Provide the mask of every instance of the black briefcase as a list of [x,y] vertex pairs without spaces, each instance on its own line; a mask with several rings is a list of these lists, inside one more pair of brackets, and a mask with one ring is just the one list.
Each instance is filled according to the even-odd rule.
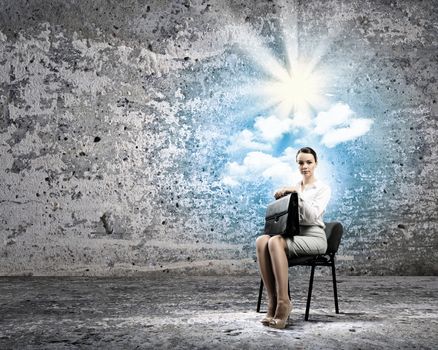
[[266,212],[264,234],[272,236],[280,234],[286,237],[291,237],[299,234],[299,224],[298,201],[298,194],[294,192],[268,204]]

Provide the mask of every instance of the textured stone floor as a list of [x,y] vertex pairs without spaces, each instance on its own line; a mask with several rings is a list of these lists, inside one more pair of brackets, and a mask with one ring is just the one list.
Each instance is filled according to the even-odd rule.
[[286,330],[271,329],[260,324],[261,315],[255,312],[259,280],[257,276],[216,276],[190,277],[162,275],[163,277],[120,278],[116,279],[23,277],[17,278],[0,278],[0,349],[225,349],[229,348],[248,349],[267,349],[275,346],[281,349],[436,349],[438,342],[438,277],[339,277],[340,314],[335,314],[330,281],[327,276],[317,276],[309,322],[303,320],[307,282],[305,278],[291,279],[291,288],[295,306]]

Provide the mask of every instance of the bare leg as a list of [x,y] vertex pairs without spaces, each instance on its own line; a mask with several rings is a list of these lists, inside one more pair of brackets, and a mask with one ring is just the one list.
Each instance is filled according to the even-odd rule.
[[275,280],[277,300],[277,306],[274,318],[274,326],[279,324],[280,328],[284,328],[291,309],[291,305],[288,294],[288,269],[287,246],[285,239],[279,235],[271,238],[268,243],[268,248]]
[[261,321],[268,324],[270,322],[270,318],[274,317],[275,312],[276,308],[276,289],[275,284],[274,273],[272,268],[271,259],[269,252],[268,244],[271,237],[268,235],[264,235],[258,237],[256,241],[256,247],[257,259],[259,267],[260,274],[267,291],[268,299],[268,310],[266,318]]

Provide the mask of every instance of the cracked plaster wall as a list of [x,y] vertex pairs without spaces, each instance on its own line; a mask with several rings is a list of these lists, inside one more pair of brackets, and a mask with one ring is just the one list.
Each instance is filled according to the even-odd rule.
[[331,91],[363,114],[372,117],[375,125],[367,135],[323,152],[337,184],[325,220],[340,220],[346,229],[340,253],[339,270],[350,274],[437,274],[437,117],[437,7],[435,1],[163,1],[1,1],[0,17],[0,275],[28,274],[47,275],[123,275],[148,271],[225,272],[255,270],[254,240],[262,228],[264,209],[269,199],[266,181],[255,182],[231,189],[220,180],[229,157],[227,151],[233,131],[243,130],[249,121],[235,88],[257,72],[243,47],[245,30],[252,30],[272,51],[281,50],[281,18],[286,11],[295,11],[300,51],[309,53],[327,33],[331,39],[323,62],[338,67]]

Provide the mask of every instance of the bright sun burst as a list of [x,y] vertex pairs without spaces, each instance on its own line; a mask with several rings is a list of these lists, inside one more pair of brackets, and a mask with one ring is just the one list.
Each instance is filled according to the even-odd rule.
[[[284,59],[278,59],[276,54],[270,50],[262,38],[250,28],[246,27],[240,28],[241,46],[248,54],[252,61],[269,76],[268,80],[260,81],[244,86],[245,91],[257,97],[260,104],[265,108],[272,108],[274,113],[281,119],[289,118],[300,126],[309,126],[314,112],[327,107],[329,95],[325,94],[327,78],[327,74],[322,73],[320,62],[329,44],[328,39],[317,43],[313,50],[313,54],[305,60],[303,58],[307,53],[303,55],[299,50],[296,24],[296,18],[290,17],[281,22],[286,26],[283,30],[284,51],[282,55]],[[288,13],[296,13],[292,8]]]
[[305,116],[309,114],[311,110],[320,106],[324,103],[324,100],[322,91],[324,84],[322,76],[316,72],[312,71],[309,65],[302,63],[296,63],[289,71],[285,71],[281,76],[277,75],[277,79],[263,83],[260,87],[260,91],[267,99],[267,104],[276,108],[279,115],[284,118],[292,114],[296,116]]

